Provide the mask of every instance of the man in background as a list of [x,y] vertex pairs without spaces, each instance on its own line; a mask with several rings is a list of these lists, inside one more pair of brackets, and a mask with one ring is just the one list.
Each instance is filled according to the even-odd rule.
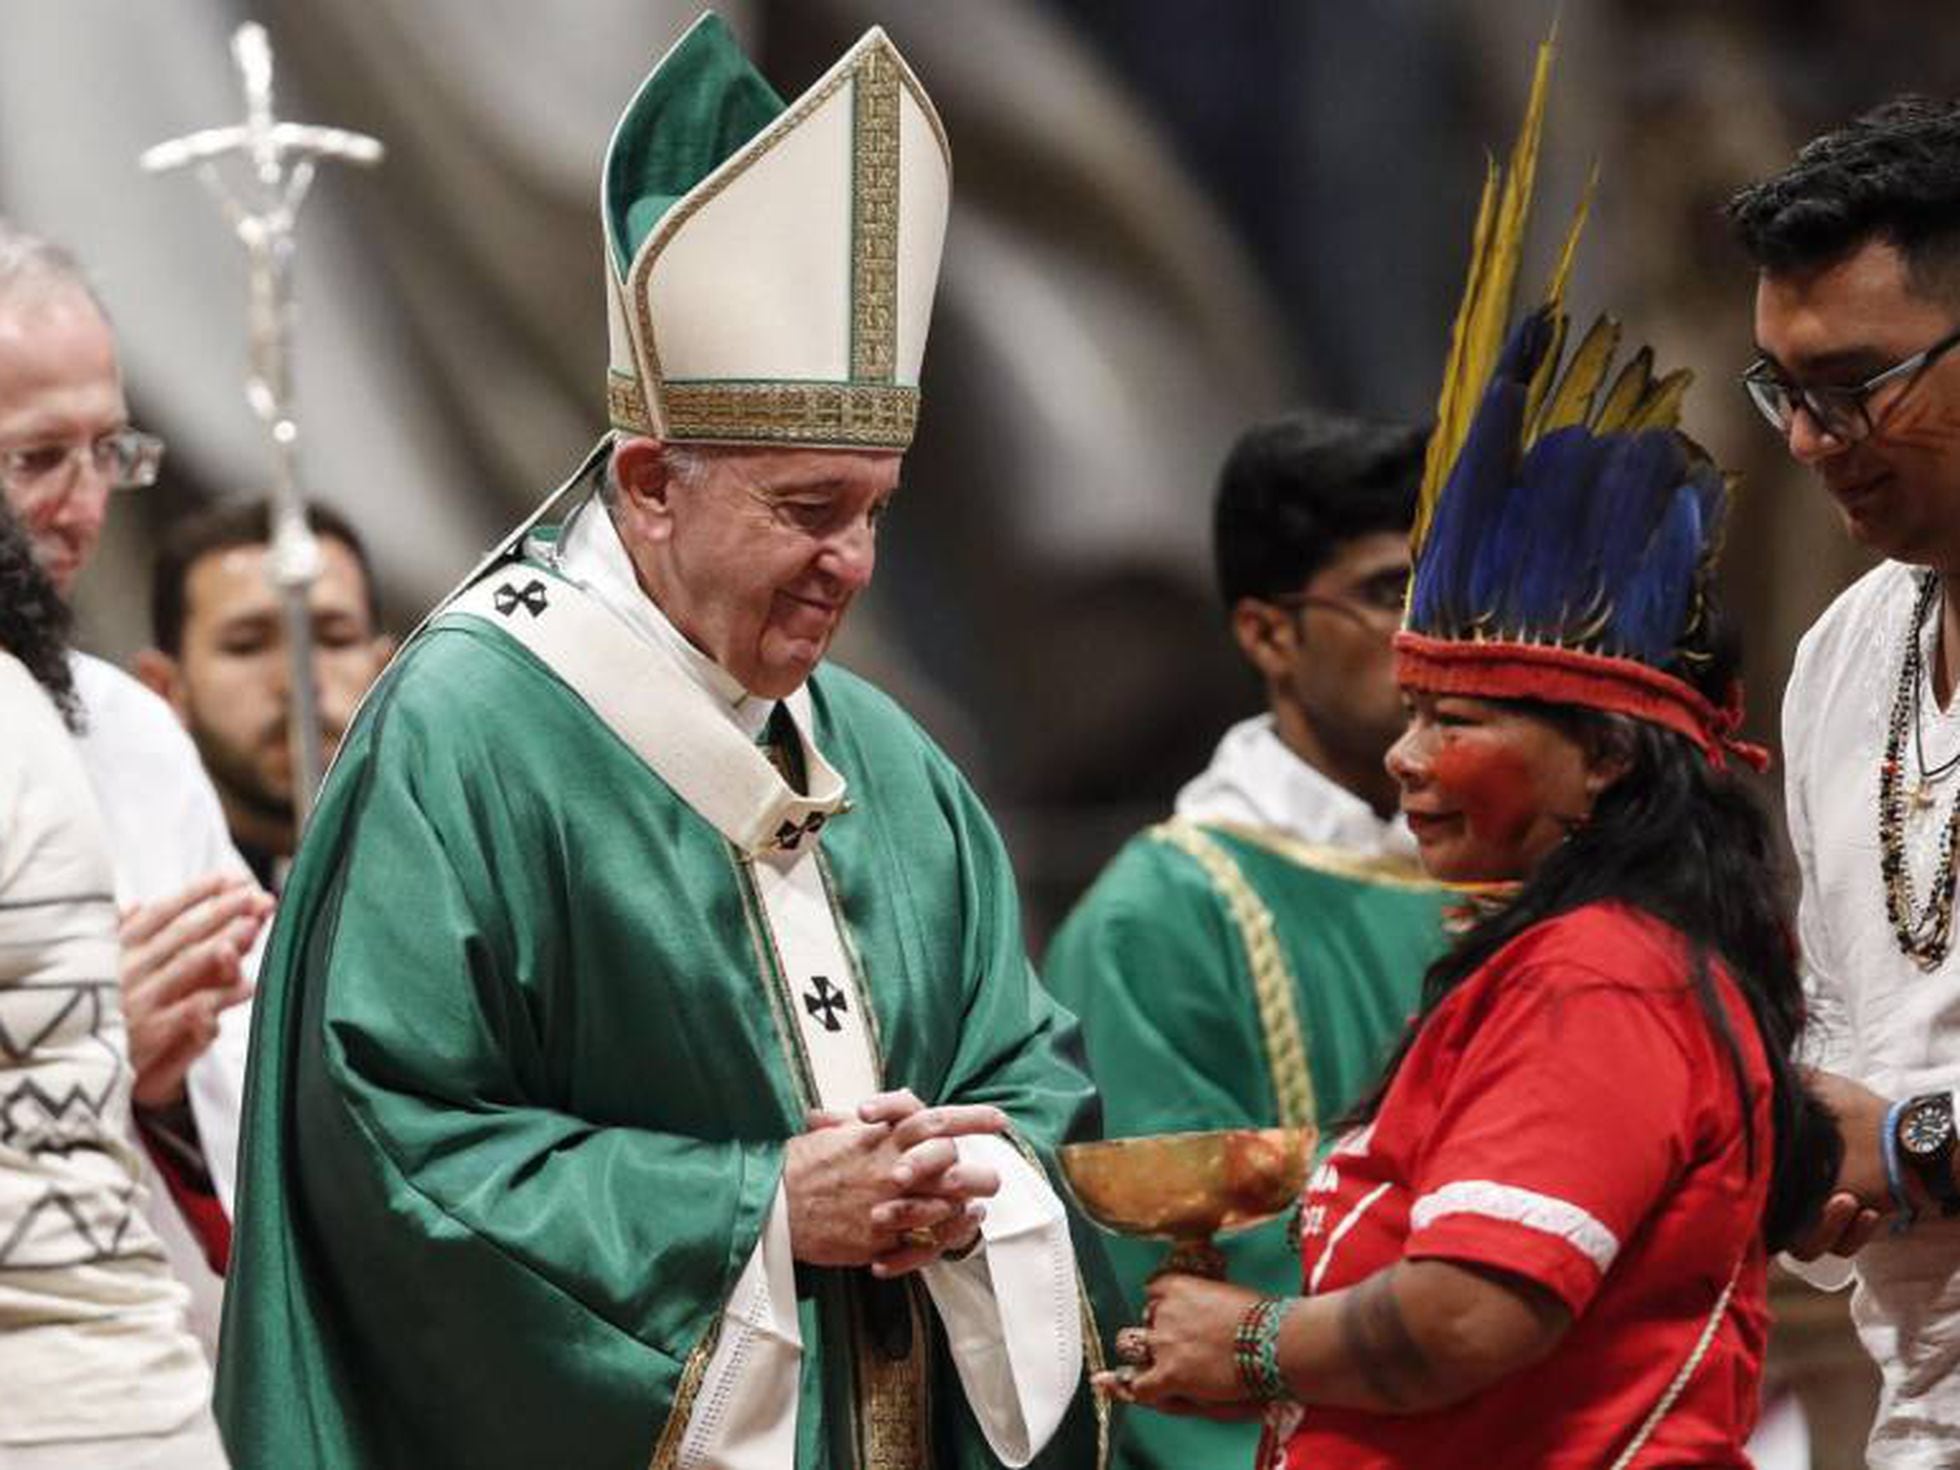
[[[242,1073],[211,1053],[221,1015],[250,994],[247,961],[271,904],[231,848],[219,803],[189,741],[166,706],[130,677],[101,660],[77,653],[73,668],[83,716],[82,756],[108,827],[122,924],[122,981],[136,1118],[177,1210],[157,1200],[152,1211],[174,1265],[194,1289],[194,1320],[206,1342],[215,1342],[216,1278],[229,1246],[225,1208]],[[113,491],[153,484],[163,445],[130,425],[112,329],[74,259],[56,246],[0,223],[0,487],[58,593],[67,600],[95,552]]]
[[[1081,1018],[1111,1137],[1244,1126],[1330,1126],[1370,1083],[1415,1005],[1422,972],[1441,946],[1440,891],[1420,875],[1382,758],[1406,722],[1390,656],[1410,569],[1408,538],[1426,442],[1421,430],[1301,413],[1248,431],[1227,458],[1215,502],[1214,545],[1218,586],[1236,643],[1263,683],[1266,711],[1228,730],[1210,766],[1179,793],[1173,818],[1131,839],[1054,937],[1043,970],[1050,989]],[[1133,1470],[1251,1463],[1259,1426],[1135,1414],[1124,1427],[1116,1462]],[[1299,1290],[1299,1256],[1282,1221],[1223,1242],[1233,1280],[1282,1296]],[[1109,1248],[1134,1310],[1162,1246],[1114,1239]]]
[[[192,738],[218,794],[233,842],[261,884],[276,893],[296,844],[290,725],[292,664],[281,597],[268,576],[272,516],[264,499],[213,508],[183,520],[167,532],[155,563],[151,592],[152,646],[136,658],[137,677],[167,702]],[[392,652],[393,641],[377,631],[378,616],[369,558],[353,526],[329,508],[313,504],[306,515],[320,550],[320,572],[310,588],[314,681],[325,758],[330,760],[359,701]]]

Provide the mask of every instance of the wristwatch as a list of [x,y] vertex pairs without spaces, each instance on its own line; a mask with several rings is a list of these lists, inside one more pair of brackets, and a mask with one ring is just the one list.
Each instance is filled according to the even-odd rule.
[[1960,1146],[1960,1134],[1956,1133],[1953,1093],[1944,1091],[1912,1097],[1900,1111],[1895,1134],[1902,1164],[1916,1176],[1939,1205],[1942,1216],[1960,1215],[1960,1184],[1954,1177],[1954,1157]]

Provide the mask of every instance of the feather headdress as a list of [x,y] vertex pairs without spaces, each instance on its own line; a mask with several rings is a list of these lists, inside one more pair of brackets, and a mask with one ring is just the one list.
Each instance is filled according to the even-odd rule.
[[1400,683],[1432,692],[1581,704],[1659,723],[1692,739],[1718,765],[1729,752],[1755,763],[1761,753],[1738,744],[1739,688],[1718,707],[1689,682],[1709,655],[1706,599],[1728,499],[1725,476],[1677,427],[1688,371],[1655,376],[1651,351],[1643,346],[1614,374],[1619,324],[1598,317],[1568,356],[1564,290],[1594,188],[1589,180],[1542,304],[1511,324],[1512,305],[1534,185],[1552,52],[1549,41],[1539,49],[1526,116],[1507,168],[1488,171],[1411,536],[1415,567],[1405,625],[1395,642]]

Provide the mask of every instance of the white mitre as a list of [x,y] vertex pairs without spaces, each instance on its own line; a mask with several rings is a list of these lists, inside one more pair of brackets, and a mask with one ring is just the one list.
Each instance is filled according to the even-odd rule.
[[616,429],[676,441],[905,449],[915,433],[919,379],[949,204],[950,156],[942,125],[921,84],[882,30],[871,29],[809,90],[786,107],[748,60],[718,16],[702,16],[655,67],[620,118],[608,150],[602,188],[610,333],[609,413]]

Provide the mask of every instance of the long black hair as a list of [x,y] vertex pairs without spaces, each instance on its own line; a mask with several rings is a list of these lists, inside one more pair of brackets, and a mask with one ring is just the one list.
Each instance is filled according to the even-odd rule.
[[26,532],[0,498],[0,648],[16,657],[51,697],[71,731],[80,731],[82,714],[67,653],[72,613],[36,559]]
[[[1715,984],[1709,956],[1718,954],[1733,977],[1759,1034],[1772,1080],[1771,1180],[1762,1229],[1770,1250],[1785,1248],[1815,1215],[1835,1183],[1843,1146],[1830,1112],[1804,1089],[1794,1058],[1805,1015],[1795,942],[1769,822],[1759,801],[1738,776],[1712,767],[1700,750],[1679,734],[1645,722],[1573,706],[1491,700],[1546,720],[1595,755],[1610,754],[1627,762],[1624,774],[1599,795],[1589,819],[1540,862],[1513,898],[1479,918],[1426,972],[1419,1011],[1373,1093],[1356,1108],[1350,1122],[1372,1119],[1423,1022],[1504,945],[1541,922],[1592,903],[1615,901],[1647,912],[1681,932],[1692,946],[1691,976],[1698,1004],[1727,1056],[1739,1091],[1750,1158],[1760,1146],[1740,1049]],[[1720,652],[1692,682],[1706,690],[1722,691],[1736,662],[1733,641],[1723,638]]]

